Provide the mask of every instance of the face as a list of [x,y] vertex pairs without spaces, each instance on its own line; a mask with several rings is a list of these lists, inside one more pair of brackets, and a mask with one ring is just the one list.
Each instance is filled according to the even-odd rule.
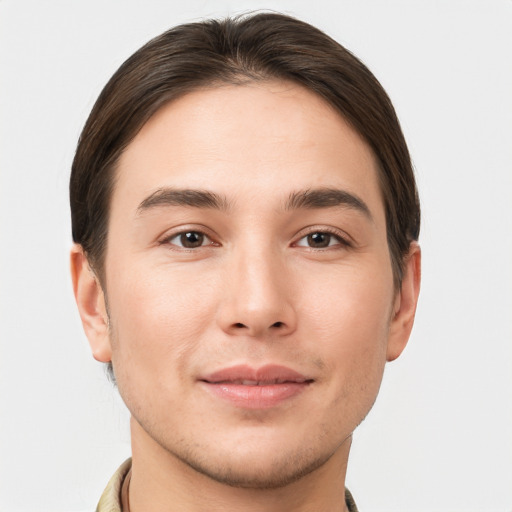
[[109,330],[105,360],[111,357],[121,395],[132,413],[134,429],[140,443],[153,443],[160,451],[221,482],[250,487],[284,485],[345,453],[352,432],[368,412],[378,392],[386,358],[404,348],[407,336],[396,334],[395,323],[401,295],[395,293],[388,246],[383,202],[378,183],[376,162],[368,146],[335,111],[314,94],[288,82],[273,82],[235,86],[221,86],[194,92],[163,107],[140,131],[119,160],[111,206],[104,288],[108,304]]

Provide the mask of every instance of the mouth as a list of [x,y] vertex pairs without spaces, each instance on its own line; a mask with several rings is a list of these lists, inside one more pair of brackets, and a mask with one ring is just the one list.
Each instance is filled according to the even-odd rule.
[[257,369],[244,365],[240,365],[220,370],[199,379],[199,381],[208,392],[215,397],[222,399],[237,407],[252,409],[266,409],[274,407],[297,396],[306,390],[315,380],[286,367],[277,365],[267,365]]
[[211,384],[232,384],[250,386],[265,386],[277,384],[281,384],[293,382],[298,383],[302,383],[307,382],[307,380],[297,379],[292,380],[286,379],[259,380],[258,380],[237,379],[233,380],[209,381],[205,380],[205,382],[209,382]]

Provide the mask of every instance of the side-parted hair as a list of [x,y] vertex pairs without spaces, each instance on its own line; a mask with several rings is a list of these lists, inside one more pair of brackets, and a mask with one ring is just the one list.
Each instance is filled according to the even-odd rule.
[[418,195],[409,152],[391,101],[380,84],[367,67],[346,49],[317,28],[291,17],[276,13],[259,13],[239,17],[185,24],[171,29],[147,43],[123,63],[104,88],[95,104],[79,139],[70,179],[70,197],[73,241],[82,246],[91,266],[104,285],[104,260],[107,244],[110,200],[115,182],[116,165],[121,154],[147,121],[165,104],[197,89],[222,84],[239,84],[277,80],[292,81],[315,93],[336,109],[370,146],[376,158],[380,186],[385,208],[387,235],[395,286],[399,286],[403,277],[404,259],[412,241],[419,239],[420,211]]

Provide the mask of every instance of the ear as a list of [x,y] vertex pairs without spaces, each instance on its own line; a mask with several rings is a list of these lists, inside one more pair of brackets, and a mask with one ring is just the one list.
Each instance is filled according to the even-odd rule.
[[417,242],[412,242],[408,253],[405,260],[404,273],[400,289],[397,293],[394,304],[393,315],[391,320],[387,351],[387,361],[394,361],[401,353],[407,344],[413,325],[420,288],[421,274],[421,251]]
[[97,360],[101,362],[110,362],[112,356],[109,334],[108,318],[103,290],[98,279],[90,267],[86,256],[81,246],[76,243],[71,250],[70,257],[71,274],[74,293],[79,312],[85,333],[89,341],[93,356]]

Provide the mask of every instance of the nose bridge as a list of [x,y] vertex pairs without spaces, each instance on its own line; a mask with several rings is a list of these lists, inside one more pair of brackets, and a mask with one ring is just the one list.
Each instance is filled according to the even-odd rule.
[[295,316],[291,299],[290,281],[286,277],[286,266],[281,253],[267,240],[259,243],[248,243],[240,247],[231,254],[228,272],[229,276],[228,291],[221,316],[223,328],[231,333],[258,336],[270,332],[283,334],[295,329]]
[[250,310],[274,309],[279,303],[279,297],[283,291],[279,286],[277,267],[281,267],[279,258],[271,248],[260,248],[257,250],[254,249],[250,250],[245,250],[237,257],[235,275],[238,277],[240,286],[238,293],[239,300]]

